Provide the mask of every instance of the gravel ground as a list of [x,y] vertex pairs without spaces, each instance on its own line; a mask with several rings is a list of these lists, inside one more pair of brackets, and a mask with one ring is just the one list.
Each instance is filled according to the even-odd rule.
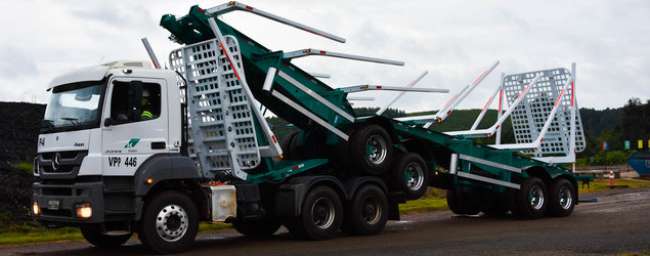
[[[548,218],[530,221],[514,220],[509,218],[461,217],[446,211],[405,216],[401,222],[391,222],[384,233],[374,236],[356,237],[343,235],[333,240],[313,242],[292,240],[283,230],[272,239],[260,241],[250,240],[240,236],[230,229],[201,235],[197,244],[187,255],[330,255],[402,255],[521,255],[609,255],[624,252],[650,251],[650,219],[650,190],[629,190],[605,191],[591,196],[598,197],[598,203],[580,204],[572,216],[564,218]],[[132,239],[127,246],[110,251],[102,251],[94,248],[83,242],[62,242],[20,246],[0,247],[0,255],[141,255],[147,253],[137,240]]]

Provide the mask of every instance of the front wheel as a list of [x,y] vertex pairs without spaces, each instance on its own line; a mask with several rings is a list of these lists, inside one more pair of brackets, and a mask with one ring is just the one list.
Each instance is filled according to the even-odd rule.
[[119,235],[113,236],[104,234],[102,230],[100,225],[96,224],[87,224],[80,227],[81,232],[86,241],[87,241],[95,247],[105,249],[110,248],[117,247],[122,245],[128,241],[132,235],[131,233],[123,235]]
[[574,185],[568,180],[564,178],[559,178],[551,185],[549,193],[550,194],[549,211],[549,215],[556,217],[563,217],[571,215],[573,211],[576,201],[576,190]]
[[164,254],[181,252],[188,249],[194,242],[198,229],[198,212],[196,207],[192,200],[184,194],[173,191],[165,191],[153,197],[145,207],[139,233],[139,237],[144,246],[155,252]]

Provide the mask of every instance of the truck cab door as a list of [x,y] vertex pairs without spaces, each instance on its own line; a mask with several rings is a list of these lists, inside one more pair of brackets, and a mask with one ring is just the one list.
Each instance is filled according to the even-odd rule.
[[167,94],[165,80],[160,79],[128,78],[115,77],[109,81],[106,96],[106,100],[103,115],[104,119],[101,125],[102,129],[102,152],[104,156],[102,162],[103,174],[111,176],[133,175],[139,166],[154,154],[168,152],[167,148],[169,144]]

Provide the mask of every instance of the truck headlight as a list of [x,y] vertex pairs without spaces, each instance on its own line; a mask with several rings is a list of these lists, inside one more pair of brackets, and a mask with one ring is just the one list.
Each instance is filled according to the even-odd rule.
[[40,207],[39,207],[37,202],[33,202],[32,209],[34,216],[36,216],[40,215],[41,212]]
[[76,210],[76,216],[79,218],[87,219],[92,217],[92,208],[90,203],[85,203],[77,205]]
[[39,173],[39,162],[37,157],[36,157],[33,162],[33,171],[34,175],[38,175]]

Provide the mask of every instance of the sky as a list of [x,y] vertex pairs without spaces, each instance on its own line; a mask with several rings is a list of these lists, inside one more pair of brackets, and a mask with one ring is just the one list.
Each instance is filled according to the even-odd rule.
[[[227,14],[220,18],[271,49],[289,51],[312,48],[405,61],[405,66],[392,66],[321,57],[309,57],[292,61],[309,72],[326,73],[332,77],[323,81],[334,88],[362,84],[405,85],[426,70],[430,73],[416,86],[430,88],[445,88],[454,93],[469,83],[481,72],[498,60],[502,64],[458,107],[473,108],[481,107],[498,85],[500,73],[510,74],[561,67],[570,68],[572,62],[577,62],[576,81],[577,98],[580,106],[599,109],[622,106],[630,98],[650,99],[650,1],[601,1],[595,0],[573,1],[346,1],[342,0],[312,1],[287,0],[259,1],[244,1],[251,6],[333,33],[348,40],[343,44],[319,37],[243,12]],[[206,8],[226,2],[212,1],[24,1],[0,1],[0,9],[5,11],[0,18],[0,101],[47,102],[47,86],[54,77],[79,68],[117,60],[149,60],[139,38],[148,37],[159,59],[167,61],[168,52],[181,46],[167,39],[169,33],[158,25],[161,15],[169,13],[182,17],[194,3]],[[393,106],[411,112],[437,109],[451,95],[436,93],[408,93]],[[374,97],[374,101],[356,101],[354,106],[379,106],[392,98],[396,92],[372,92],[353,95],[361,97]]]

